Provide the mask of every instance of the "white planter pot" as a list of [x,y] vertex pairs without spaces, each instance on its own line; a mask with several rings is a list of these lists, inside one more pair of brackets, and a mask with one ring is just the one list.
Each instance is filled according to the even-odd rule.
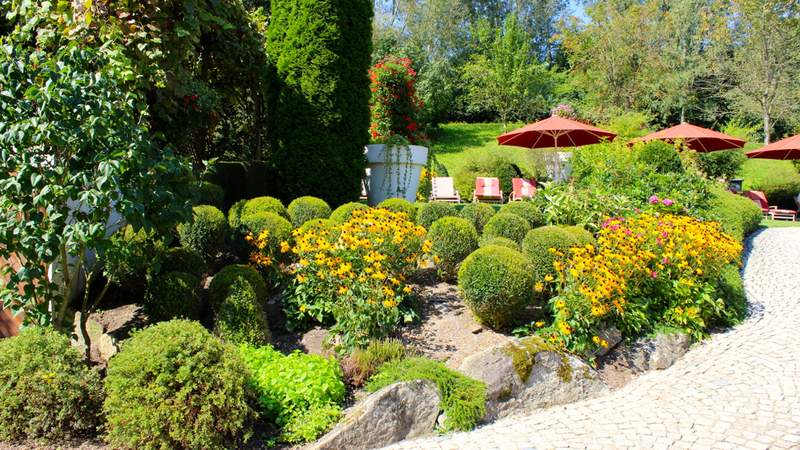
[[387,146],[383,144],[367,145],[365,150],[369,168],[368,197],[369,205],[374,206],[387,198],[403,198],[410,202],[415,202],[421,171],[427,163],[428,148],[420,146],[411,145],[406,148],[402,147],[395,147],[387,156]]

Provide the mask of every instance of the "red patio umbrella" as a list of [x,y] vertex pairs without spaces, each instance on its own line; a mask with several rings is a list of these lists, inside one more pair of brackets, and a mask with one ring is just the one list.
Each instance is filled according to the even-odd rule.
[[761,148],[747,152],[746,154],[748,158],[776,159],[777,160],[795,160],[800,159],[800,135],[796,135],[791,137],[769,144]]
[[498,144],[530,148],[545,148],[574,147],[599,143],[604,140],[612,140],[616,137],[614,133],[577,121],[557,116],[552,116],[546,119],[530,124],[516,130],[505,133],[497,137]]
[[672,143],[680,140],[684,142],[687,147],[695,151],[702,152],[709,152],[729,149],[740,148],[744,146],[745,141],[713,130],[686,123],[680,124],[630,141],[629,145],[638,142],[646,142],[654,140],[660,140]]

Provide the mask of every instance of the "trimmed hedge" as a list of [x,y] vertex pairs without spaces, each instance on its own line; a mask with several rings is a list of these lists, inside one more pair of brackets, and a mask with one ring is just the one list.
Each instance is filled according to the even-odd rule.
[[743,196],[737,195],[724,190],[716,186],[711,192],[713,196],[710,203],[710,209],[708,213],[708,218],[719,221],[724,231],[742,242],[745,237],[753,232],[759,227],[762,220],[762,213],[760,208],[751,200]]
[[523,218],[515,214],[505,213],[498,213],[490,219],[484,227],[483,238],[487,239],[497,237],[502,237],[507,238],[515,242],[520,243],[531,228],[528,222]]
[[734,325],[745,319],[747,315],[747,301],[742,278],[738,267],[734,265],[726,265],[720,272],[717,287],[717,295],[724,300],[727,318],[724,323],[727,325]]
[[202,302],[198,292],[200,281],[196,276],[182,272],[168,272],[157,277],[148,285],[144,299],[144,309],[151,321],[164,321],[182,317],[192,319],[199,319],[202,312]]
[[463,261],[458,274],[458,284],[466,304],[479,321],[494,329],[507,329],[516,323],[522,311],[532,298],[533,290],[533,282],[531,276],[533,266],[526,256],[517,251],[502,246],[485,246],[475,251]]
[[208,205],[201,205],[193,207],[193,216],[192,221],[178,225],[178,231],[181,245],[198,252],[208,261],[213,260],[216,256],[224,247],[227,230],[227,223],[224,215],[218,208]]
[[248,370],[233,347],[223,344],[198,323],[184,320],[175,320],[157,324],[133,333],[122,345],[121,351],[110,360],[105,385],[107,395],[103,410],[107,419],[106,438],[112,448],[159,449],[211,449],[240,448],[251,435],[250,426],[256,415],[249,405],[253,395],[247,384]]
[[353,202],[349,202],[351,203],[346,203],[338,207],[331,213],[330,218],[333,222],[340,224],[347,222],[351,218],[352,214],[355,210],[364,209],[370,209],[367,205],[361,203]]
[[228,211],[227,220],[229,226],[231,230],[237,230],[241,225],[241,219],[243,210],[245,205],[248,201],[247,199],[241,199],[236,202],[232,205]]
[[486,224],[496,213],[495,207],[485,203],[469,203],[464,206],[459,213],[459,216],[470,221],[476,229],[479,234],[483,232],[483,229]]
[[530,274],[534,283],[542,283],[544,286],[539,297],[545,297],[553,292],[546,287],[548,286],[545,277],[549,275],[555,277],[556,274],[553,265],[556,260],[556,256],[548,250],[553,248],[566,254],[571,247],[578,245],[578,243],[572,232],[566,227],[558,226],[544,226],[532,230],[526,234],[521,246],[523,253],[527,255],[533,267]]
[[273,197],[266,196],[262,196],[251,199],[244,203],[240,214],[242,218],[249,215],[258,213],[267,212],[274,213],[284,218],[289,219],[289,214],[286,208],[281,201]]
[[277,254],[281,242],[287,241],[291,238],[292,224],[286,219],[272,212],[261,212],[241,216],[241,227],[243,231],[252,233],[254,236],[258,236],[262,231],[267,230],[269,233],[267,243],[273,254]]
[[248,280],[240,278],[233,281],[224,300],[215,308],[214,323],[214,332],[226,342],[234,344],[242,344],[263,345],[269,343],[271,336],[265,313],[253,287]]
[[52,329],[43,327],[33,327],[22,330],[19,336],[0,339],[0,441],[46,440],[50,441],[80,437],[93,434],[101,425],[100,412],[103,400],[102,384],[98,373],[85,364],[82,354],[70,345],[69,337]]
[[376,207],[387,209],[394,212],[406,214],[408,220],[413,221],[416,219],[416,206],[404,199],[398,198],[389,198],[379,203]]
[[161,268],[161,273],[172,272],[183,272],[188,273],[200,278],[207,272],[208,268],[201,254],[194,250],[182,247],[175,247],[167,250],[164,256]]
[[432,253],[437,261],[437,270],[440,277],[445,280],[452,280],[456,277],[459,264],[471,253],[478,248],[478,234],[474,227],[468,220],[457,217],[445,217],[433,222],[426,237],[432,242]]
[[331,207],[323,200],[317,197],[305,196],[293,200],[287,208],[292,224],[295,228],[300,226],[306,222],[313,219],[327,219],[331,214]]
[[518,251],[520,251],[520,245],[516,242],[510,239],[502,237],[491,237],[480,239],[479,243],[479,247],[484,247],[494,245],[505,247]]
[[416,223],[427,229],[436,221],[444,217],[458,217],[458,211],[453,203],[439,202],[420,203],[417,209]]
[[521,200],[523,201],[516,201],[508,203],[502,206],[499,213],[509,213],[517,215],[525,219],[532,229],[533,228],[544,225],[546,221],[544,216],[537,206],[531,201]]
[[208,288],[209,292],[209,298],[212,305],[215,309],[225,300],[232,285],[239,280],[247,282],[253,290],[256,296],[256,300],[259,304],[263,303],[266,298],[268,291],[266,284],[258,271],[249,265],[229,265],[220,270],[213,278]]
[[575,240],[577,245],[585,246],[586,245],[591,245],[595,246],[597,242],[594,234],[587,230],[581,225],[574,225],[570,226],[563,226],[562,229],[570,234]]

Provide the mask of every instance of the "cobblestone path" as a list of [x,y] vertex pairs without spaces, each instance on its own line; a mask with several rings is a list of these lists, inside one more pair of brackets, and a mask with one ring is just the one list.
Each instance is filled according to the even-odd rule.
[[741,448],[764,449],[800,449],[800,228],[766,229],[750,239],[750,252],[745,261],[744,280],[752,315],[742,324],[696,345],[670,369],[644,374],[627,385],[603,397],[505,419],[471,432],[399,443],[394,449],[454,449],[647,448],[726,449]]

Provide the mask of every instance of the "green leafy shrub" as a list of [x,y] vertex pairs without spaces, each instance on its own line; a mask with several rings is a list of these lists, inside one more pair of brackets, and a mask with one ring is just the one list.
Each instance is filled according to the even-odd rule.
[[499,213],[508,213],[518,215],[527,221],[531,228],[534,228],[545,224],[545,217],[534,202],[522,200],[524,201],[516,201],[508,203],[502,206]]
[[179,225],[178,230],[181,246],[197,251],[208,261],[213,260],[219,252],[223,249],[227,230],[226,220],[224,215],[220,210],[213,206],[207,205],[202,205],[193,207],[193,216],[192,221]]
[[251,214],[243,215],[241,219],[241,228],[255,237],[264,231],[268,231],[267,242],[267,248],[274,254],[278,254],[281,242],[287,241],[290,239],[293,227],[289,221],[281,216],[271,212],[261,212]]
[[654,140],[643,144],[636,153],[636,159],[642,164],[648,167],[653,171],[657,173],[684,173],[684,168],[680,156],[674,145],[658,140]]
[[403,345],[400,341],[393,339],[371,341],[366,348],[356,348],[343,362],[344,376],[353,386],[360,387],[373,375],[378,372],[381,366],[387,362],[399,360],[406,356],[406,351]]
[[739,149],[720,151],[697,153],[697,161],[699,169],[710,179],[723,179],[728,180],[732,178],[739,172],[747,158],[742,150]]
[[797,205],[794,199],[800,192],[800,181],[795,181],[785,183],[764,185],[755,187],[754,190],[759,190],[764,192],[770,204],[783,209],[797,210]]
[[578,242],[571,231],[565,227],[555,226],[545,226],[534,229],[527,233],[521,245],[522,251],[529,259],[533,267],[530,274],[534,283],[535,291],[539,293],[538,297],[548,296],[553,293],[547,284],[555,278],[556,272],[554,268],[554,262],[559,258],[550,249],[564,253],[568,253],[569,248],[576,246]]
[[367,388],[370,392],[374,392],[384,387],[400,381],[429,380],[437,386],[441,400],[441,406],[447,418],[439,429],[443,432],[456,431],[467,431],[473,429],[484,416],[486,411],[486,387],[483,382],[470,378],[456,371],[447,368],[443,363],[420,357],[415,357],[389,362],[383,365],[378,373],[369,381]]
[[491,237],[487,238],[483,238],[479,240],[479,247],[484,247],[493,245],[497,245],[518,251],[521,249],[520,244],[510,239],[503,237]]
[[92,435],[102,423],[98,413],[103,402],[103,392],[99,374],[86,365],[80,352],[71,346],[67,336],[52,329],[41,327],[23,329],[19,336],[0,339],[0,441],[33,440],[54,440]]
[[498,213],[490,219],[484,228],[483,237],[487,239],[497,237],[502,237],[507,238],[515,242],[520,243],[531,228],[528,222],[523,218],[515,214],[505,213]]
[[417,209],[416,223],[428,229],[435,221],[445,217],[458,216],[458,212],[456,208],[453,204],[444,202],[431,202],[427,203],[420,203]]
[[485,246],[475,251],[464,260],[458,272],[458,284],[466,305],[481,322],[495,329],[504,329],[514,324],[520,313],[533,297],[533,282],[531,277],[534,267],[525,255],[517,251],[502,246]]
[[229,265],[220,270],[213,278],[209,286],[209,298],[213,307],[215,308],[223,303],[232,285],[236,282],[241,280],[247,283],[253,291],[255,295],[256,302],[260,304],[264,301],[267,295],[267,287],[262,277],[257,270],[250,266],[246,265]]
[[208,268],[201,254],[194,250],[183,247],[175,247],[168,249],[165,253],[161,268],[162,273],[171,272],[183,272],[188,273],[200,278],[207,272]]
[[465,205],[459,213],[459,216],[470,221],[474,226],[479,234],[483,232],[483,229],[486,224],[496,213],[495,207],[485,203],[470,203]]
[[198,204],[211,205],[223,210],[225,203],[225,192],[221,186],[207,181],[202,181],[200,185],[198,196],[199,198]]
[[252,394],[248,388],[247,369],[233,347],[223,344],[198,323],[184,320],[174,320],[157,324],[136,332],[122,344],[121,351],[110,360],[105,385],[107,395],[103,409],[107,420],[107,442],[115,448],[157,449],[161,448],[182,449],[218,449],[238,447],[250,437],[250,424],[255,415],[249,404]]
[[724,190],[717,186],[712,192],[711,207],[706,215],[710,219],[718,221],[722,226],[723,230],[740,241],[743,241],[745,237],[755,231],[760,225],[762,218],[762,211],[753,201],[743,196],[737,195]]
[[331,207],[323,200],[317,197],[305,196],[296,199],[291,202],[288,207],[288,213],[294,227],[298,227],[310,220],[315,219],[327,219],[331,214]]
[[565,231],[569,233],[575,240],[577,245],[583,246],[588,245],[596,245],[596,240],[593,233],[587,230],[581,225],[574,225],[570,226],[566,226],[560,227]]
[[280,200],[273,197],[265,196],[261,196],[248,200],[242,208],[241,213],[242,218],[248,215],[265,212],[273,213],[287,219],[290,217],[286,208]]
[[[103,268],[105,276],[116,284],[128,290],[140,293],[144,286],[148,275],[155,273],[157,267],[156,263],[162,259],[164,250],[163,242],[144,230],[134,232],[132,226],[128,225],[115,233],[111,238],[110,246],[105,251]],[[161,272],[165,271],[162,263]]]
[[747,301],[742,279],[739,269],[736,265],[727,265],[720,270],[717,286],[717,295],[725,301],[726,317],[724,322],[728,325],[734,325],[744,320],[747,314]]
[[168,272],[157,277],[148,285],[144,299],[144,308],[149,318],[154,321],[163,321],[181,317],[192,319],[198,319],[202,311],[202,303],[198,292],[200,281],[196,276],[182,272]]
[[367,205],[361,203],[353,202],[349,202],[351,203],[346,203],[338,207],[332,212],[330,216],[330,220],[340,224],[347,222],[352,216],[353,211],[357,210],[370,209]]
[[333,232],[337,229],[338,225],[337,223],[330,219],[312,219],[302,224],[298,229],[300,234],[303,234],[309,231],[319,232],[325,230],[329,232]]
[[240,278],[232,283],[224,300],[215,308],[214,323],[214,332],[226,342],[234,344],[242,344],[263,345],[269,343],[271,336],[268,323],[263,308],[257,298],[255,291],[249,282]]
[[228,224],[231,230],[237,230],[241,225],[241,219],[243,211],[245,205],[248,201],[247,199],[243,199],[236,202],[232,205],[228,211],[228,217],[227,215]]
[[313,440],[330,428],[341,417],[341,406],[344,400],[345,388],[340,367],[336,359],[301,353],[297,351],[286,356],[269,346],[257,347],[244,345],[240,347],[240,353],[252,375],[252,384],[258,395],[258,403],[264,417],[282,428],[282,439],[291,443],[299,443]]
[[478,248],[478,235],[474,227],[468,220],[458,217],[445,217],[433,222],[428,231],[427,238],[432,244],[431,249],[437,268],[440,277],[446,280],[451,280],[455,278],[460,263],[471,253]]
[[378,208],[383,208],[395,212],[405,213],[408,219],[412,221],[416,219],[416,209],[415,205],[402,198],[390,198],[385,200],[384,200],[378,204]]

